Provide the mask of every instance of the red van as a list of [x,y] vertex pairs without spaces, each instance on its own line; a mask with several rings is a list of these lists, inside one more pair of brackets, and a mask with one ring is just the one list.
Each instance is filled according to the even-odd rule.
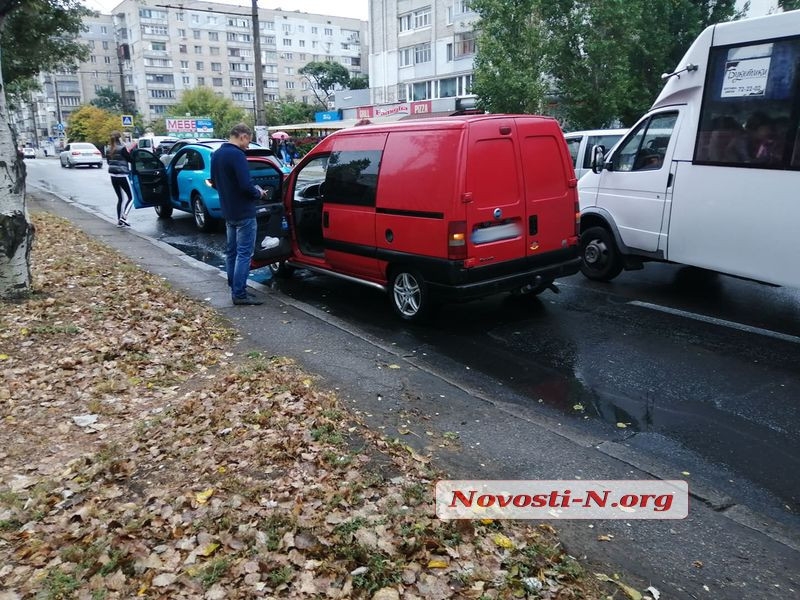
[[[281,244],[267,261],[262,251],[256,255],[261,265],[271,262],[274,272],[285,276],[295,268],[303,268],[376,287],[389,293],[394,311],[405,320],[421,319],[437,302],[466,300],[504,291],[538,293],[551,286],[555,278],[576,273],[579,265],[576,179],[564,137],[557,122],[551,118],[525,115],[473,115],[362,126],[342,130],[323,139],[293,170],[284,184],[284,207],[288,219],[290,244]],[[277,252],[288,245],[292,253]]]

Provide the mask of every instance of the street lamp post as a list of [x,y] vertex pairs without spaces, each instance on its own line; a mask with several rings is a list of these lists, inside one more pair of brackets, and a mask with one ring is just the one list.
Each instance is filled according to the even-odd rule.
[[256,88],[256,93],[254,99],[255,105],[254,109],[255,126],[264,123],[264,119],[263,110],[264,106],[263,89],[263,71],[261,57],[260,30],[258,15],[258,0],[252,0],[252,22],[254,41],[254,51],[255,55],[254,68],[254,73]]

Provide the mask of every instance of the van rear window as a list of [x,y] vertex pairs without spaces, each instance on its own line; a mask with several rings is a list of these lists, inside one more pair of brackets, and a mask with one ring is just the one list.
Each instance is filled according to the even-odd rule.
[[379,149],[365,151],[338,151],[331,154],[328,163],[324,188],[324,199],[325,203],[346,204],[364,206],[375,206],[378,175],[382,153]]

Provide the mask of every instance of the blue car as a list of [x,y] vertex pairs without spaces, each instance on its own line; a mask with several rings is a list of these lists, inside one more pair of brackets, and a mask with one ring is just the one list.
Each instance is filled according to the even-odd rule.
[[[189,144],[180,149],[165,166],[153,152],[143,149],[132,150],[131,181],[135,208],[153,207],[160,218],[169,218],[175,209],[193,214],[196,226],[201,231],[211,231],[222,217],[218,193],[210,184],[210,166],[212,153],[224,142]],[[252,147],[246,151],[254,181],[264,189],[272,190],[274,200],[279,203],[284,177],[291,169],[280,161],[268,148]]]

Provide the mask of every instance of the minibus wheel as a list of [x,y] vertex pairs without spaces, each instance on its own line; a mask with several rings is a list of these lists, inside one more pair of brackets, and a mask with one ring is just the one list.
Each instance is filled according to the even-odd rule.
[[590,228],[581,234],[581,271],[587,278],[597,281],[609,281],[616,277],[623,270],[623,260],[617,248],[611,233],[604,227],[599,226]]
[[422,319],[429,310],[431,303],[427,286],[423,278],[417,271],[404,268],[398,268],[392,272],[390,294],[391,301],[393,309],[398,316],[407,321],[416,321]]

